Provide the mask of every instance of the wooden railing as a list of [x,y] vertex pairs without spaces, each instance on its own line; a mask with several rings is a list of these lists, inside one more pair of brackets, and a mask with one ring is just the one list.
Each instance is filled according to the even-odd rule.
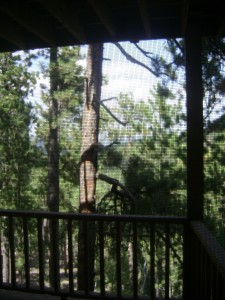
[[183,299],[183,256],[184,234],[187,230],[187,219],[179,217],[120,216],[61,213],[26,212],[10,211],[0,211],[1,238],[0,283],[0,288],[58,295],[66,299],[66,297],[119,299]]
[[225,300],[225,252],[224,250],[213,235],[202,222],[198,221],[194,221],[190,223],[191,227],[189,238],[189,246],[187,246],[189,252],[189,256],[187,260],[189,261],[189,270],[186,272],[189,273],[189,279],[187,275],[187,284],[189,284],[189,299],[198,300]]
[[51,294],[61,296],[62,300],[68,297],[114,299],[183,299],[218,300],[225,299],[225,252],[202,222],[190,222],[185,218],[177,217],[123,216],[55,213],[7,211],[0,210],[0,288],[21,291]]

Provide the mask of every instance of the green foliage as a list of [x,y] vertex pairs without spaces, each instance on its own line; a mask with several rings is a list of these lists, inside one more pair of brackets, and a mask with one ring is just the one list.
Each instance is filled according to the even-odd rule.
[[[47,64],[43,65],[44,76],[49,83],[51,73],[53,77],[55,73],[57,87],[52,95],[47,84],[42,86],[42,96],[43,104],[36,107],[40,115],[38,116],[35,139],[43,154],[45,162],[45,166],[47,166],[48,140],[49,132],[49,112],[50,100],[52,96],[57,101],[58,109],[57,124],[59,135],[59,165],[60,187],[59,201],[60,205],[60,210],[73,211],[78,204],[78,194],[79,172],[78,162],[79,164],[81,136],[80,132],[81,124],[81,110],[83,86],[84,80],[82,74],[82,67],[77,64],[77,60],[81,59],[79,47],[66,47],[58,49],[57,60],[57,66],[54,64],[49,65]],[[39,184],[40,188],[40,195],[43,194],[42,198],[46,200],[46,193],[47,167],[44,168],[45,176],[41,175]],[[40,53],[44,57],[44,61],[49,61],[49,51],[47,50]],[[45,196],[43,193],[41,190],[45,190]],[[55,125],[51,121],[51,126]]]
[[[170,54],[168,58],[152,56],[150,60],[152,69],[161,78],[148,100],[136,102],[131,94],[121,94],[110,107],[115,118],[102,108],[101,113],[99,139],[105,146],[113,144],[98,153],[98,171],[116,179],[127,188],[134,198],[134,202],[119,189],[115,192],[112,185],[98,180],[96,198],[98,212],[119,214],[123,213],[171,215],[186,215],[186,113],[184,109],[184,100],[185,82],[179,75],[185,65],[183,40],[169,40],[166,47]],[[27,99],[32,93],[36,75],[30,72],[31,56],[27,54],[0,54],[0,204],[2,208],[23,209],[46,209],[47,179],[48,170],[47,163],[50,93],[48,84],[42,86],[42,101],[34,109]],[[225,161],[224,156],[225,138],[224,105],[222,101],[225,93],[224,61],[225,45],[224,40],[204,39],[203,47],[204,126],[205,130],[204,175],[205,218],[224,246],[224,227]],[[57,69],[55,64],[49,65],[49,50],[42,52],[43,69],[45,80],[49,81],[50,72],[56,70],[57,88],[53,95],[58,103],[59,113],[57,121],[54,125],[59,127],[60,175],[60,211],[76,211],[78,207],[79,189],[79,168],[81,137],[82,96],[84,79],[82,67],[76,62],[81,58],[78,46],[59,49],[57,60]],[[138,279],[141,286],[141,295],[149,295],[149,285],[145,283],[150,281],[149,240],[150,232],[145,228],[140,228],[138,244]],[[182,233],[174,228],[171,232],[171,267],[173,271],[170,283],[175,295],[179,295],[182,278],[181,270],[182,254]],[[113,224],[106,227],[107,237],[105,241],[106,249],[106,287],[112,291],[116,291],[115,281],[116,275],[115,240]],[[164,228],[157,228],[156,244],[157,254],[156,263],[158,296],[165,282],[164,270],[165,234]],[[122,251],[122,278],[126,278],[130,265],[132,241],[130,228],[123,228]],[[132,287],[129,277],[123,288],[128,295]],[[178,81],[181,86],[172,92],[170,83]],[[21,269],[24,262],[21,258],[17,263],[17,268]],[[35,121],[35,130],[30,125]],[[35,248],[35,237],[31,250]],[[100,259],[96,251],[96,262]],[[20,258],[23,249],[19,248]],[[4,231],[6,226],[3,222],[2,227]],[[35,131],[32,139],[31,130]],[[22,233],[18,229],[18,237]],[[34,227],[32,222],[28,225]]]
[[0,179],[1,207],[5,207],[6,203],[8,208],[14,208],[21,209],[26,207],[29,200],[27,193],[27,191],[29,184],[29,176],[31,171],[34,152],[34,150],[30,142],[30,126],[33,118],[31,108],[32,110],[31,104],[25,100],[32,91],[35,81],[35,77],[33,73],[29,72],[30,60],[29,55],[24,55],[23,60],[20,54],[5,53],[0,55],[0,96],[1,98],[0,109]]
[[[224,183],[225,176],[224,159],[224,114],[225,108],[223,100],[224,96],[224,85],[225,81],[224,66],[225,40],[216,38],[204,38],[202,41],[202,80],[203,84],[204,106],[204,166],[204,216],[207,223],[223,245],[225,245],[224,234]],[[179,74],[179,70],[185,70],[184,41],[171,39],[167,43],[167,49],[170,54],[170,60],[165,62],[158,60],[161,69],[168,65],[172,68],[173,72]],[[179,146],[177,152],[180,158],[185,162],[184,156]],[[178,144],[183,144],[183,132],[178,139]],[[185,84],[184,79],[180,78],[180,84],[185,88]],[[167,84],[165,89],[159,91],[168,94]],[[168,74],[167,83],[169,79],[174,80],[174,77]],[[164,125],[168,124],[167,120],[163,119]],[[185,116],[180,115],[181,118],[185,119]],[[178,171],[177,176],[181,176]],[[165,77],[164,84],[165,86]]]
[[[108,174],[120,180],[128,189],[136,199],[132,212],[137,214],[184,215],[186,212],[186,165],[185,124],[183,108],[182,97],[179,92],[175,97],[168,88],[163,85],[158,84],[155,89],[151,97],[148,101],[141,101],[137,103],[132,99],[132,95],[125,95],[121,94],[114,112],[122,122],[126,124],[123,129],[113,120],[108,121],[105,114],[100,128],[104,128],[104,138],[113,141],[118,140],[120,144],[115,144],[110,151],[106,150],[99,158],[101,172]],[[111,198],[111,206],[103,197],[100,203],[102,209],[105,200],[105,209],[115,208],[116,196],[111,193],[107,196],[109,201]],[[123,209],[128,209],[129,205],[122,205]],[[119,199],[125,204],[126,199]],[[106,191],[101,183],[104,194]],[[106,158],[110,158],[111,162],[110,164]]]
[[[127,186],[129,187],[139,200],[137,207],[138,213],[143,213],[147,208],[149,214],[170,214],[179,215],[185,213],[185,169],[184,162],[179,155],[179,151],[184,153],[185,149],[184,144],[179,142],[182,130],[180,130],[183,126],[181,117],[178,116],[182,110],[180,101],[168,104],[167,100],[168,98],[162,95],[160,86],[158,86],[153,99],[150,99],[148,103],[141,103],[140,108],[143,116],[140,119],[136,118],[133,124],[133,128],[138,128],[142,126],[139,139],[134,142],[134,149],[139,149],[135,153],[131,153],[124,174]],[[141,115],[137,113],[136,116]]]

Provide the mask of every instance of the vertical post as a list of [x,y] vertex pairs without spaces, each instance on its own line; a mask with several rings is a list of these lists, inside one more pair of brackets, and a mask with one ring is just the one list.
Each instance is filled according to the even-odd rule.
[[74,283],[73,266],[73,243],[72,220],[70,219],[68,219],[67,229],[68,239],[68,255],[69,263],[68,261],[69,273],[69,292],[71,295],[74,291]]
[[89,225],[87,220],[84,219],[83,222],[83,244],[84,254],[83,252],[84,258],[84,283],[85,283],[84,287],[84,291],[86,296],[89,295],[90,291],[90,282],[89,271],[90,257],[89,244],[88,233],[88,229]]
[[156,241],[155,232],[155,223],[151,224],[150,235],[150,299],[155,300],[156,296],[155,281],[155,239]]
[[167,224],[165,226],[166,237],[165,244],[165,299],[168,300],[170,299],[170,226],[171,225]]
[[121,228],[120,223],[118,220],[116,223],[116,268],[117,286],[117,297],[120,298],[122,293],[122,286],[121,269]]
[[104,237],[104,225],[103,221],[100,221],[99,224],[99,244],[100,250],[99,248],[100,256],[100,284],[101,296],[104,297],[105,295],[105,263],[104,250],[105,246]]
[[15,262],[16,264],[15,257],[15,240],[14,221],[13,217],[10,216],[9,219],[9,243],[10,249],[11,271],[11,283],[14,289],[16,286],[16,267]]
[[43,219],[38,218],[37,222],[38,236],[38,247],[39,265],[39,288],[40,290],[44,290],[44,276],[45,272],[44,253],[43,237],[42,228],[43,223]]
[[203,216],[203,101],[202,78],[201,40],[201,38],[198,32],[198,26],[191,26],[190,30],[186,33],[185,42],[186,68],[186,84],[187,106],[187,212],[189,220],[202,220]]
[[133,222],[133,298],[136,299],[138,298],[138,261],[137,254],[138,250],[137,241],[137,223],[135,222]]
[[2,229],[0,229],[0,288],[2,287],[3,283],[3,259],[2,244]]
[[[189,24],[185,38],[186,73],[186,84],[187,106],[187,214],[189,221],[194,220],[203,220],[203,99],[202,76],[201,42],[201,37],[198,30],[198,24]],[[184,241],[184,293],[183,298],[184,300],[189,299],[197,300],[199,289],[197,276],[199,268],[198,253],[198,249],[195,242],[194,236],[190,229],[190,224],[188,224],[185,230]]]
[[28,220],[25,216],[25,218],[23,218],[23,236],[24,248],[25,268],[25,276],[26,288],[30,288],[30,267],[29,250],[29,243],[28,226]]

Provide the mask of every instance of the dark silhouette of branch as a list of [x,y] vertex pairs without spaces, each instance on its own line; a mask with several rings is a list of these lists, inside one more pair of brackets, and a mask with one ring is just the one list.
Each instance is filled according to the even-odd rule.
[[[153,63],[157,65],[158,64],[158,60],[152,56],[151,57],[152,53],[147,51],[146,51],[140,47],[137,43],[133,43],[138,50],[146,57],[152,61]],[[182,51],[182,47],[181,46],[177,40],[174,40],[174,41],[179,49]],[[159,71],[158,76],[163,75],[168,76],[166,77],[170,76],[166,73],[164,72],[160,72]],[[168,66],[172,66],[174,62],[170,62],[172,63],[168,63],[164,66],[170,67]],[[178,43],[179,45],[179,46],[177,45]]]
[[156,58],[155,60],[151,55],[153,54],[150,52],[146,51],[140,47],[137,43],[133,43],[138,50],[145,56],[154,62],[156,62]]
[[178,41],[177,39],[172,39],[181,52],[184,54],[184,49]]
[[131,200],[133,205],[138,202],[137,201],[137,200],[129,190],[118,180],[114,178],[108,176],[104,174],[101,174],[97,173],[96,176],[96,178],[106,182],[112,185],[112,190],[110,191],[117,190],[118,192],[117,187],[120,187],[124,192],[125,193],[124,196],[126,196]]
[[123,122],[117,118],[105,104],[101,101],[101,103],[100,103],[103,107],[109,114],[110,116],[120,124],[123,126],[126,126],[127,124],[127,122]]
[[[152,53],[150,52],[146,51],[140,47],[137,43],[134,43],[134,44],[139,51],[146,57],[150,59],[154,64],[157,64],[158,62],[158,60],[152,56],[151,57]],[[164,72],[160,72],[159,71],[158,76],[163,75],[169,76]],[[171,64],[166,64],[169,65]]]
[[104,102],[114,100],[114,99],[117,100],[117,97],[111,97],[109,98],[103,99],[102,98],[101,103]]
[[80,164],[88,160],[99,152],[111,147],[112,146],[115,144],[119,144],[119,142],[120,141],[116,140],[107,145],[103,145],[103,144],[99,142],[96,142],[92,143],[86,150],[85,149],[81,155],[80,162],[79,161],[78,166],[82,165]]
[[124,48],[118,43],[114,43],[115,45],[121,52],[126,58],[127,60],[144,68],[153,74],[154,76],[159,77],[160,74],[156,72],[152,69],[143,63],[139,61],[132,56],[124,50]]

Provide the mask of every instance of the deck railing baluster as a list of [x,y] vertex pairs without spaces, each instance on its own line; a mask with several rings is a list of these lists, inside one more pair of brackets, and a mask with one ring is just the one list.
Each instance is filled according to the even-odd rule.
[[90,262],[89,255],[89,249],[88,232],[88,224],[87,220],[83,220],[83,233],[84,251],[84,267],[85,277],[84,275],[85,281],[85,295],[88,296],[90,292],[90,288],[89,271],[89,260]]
[[210,299],[213,299],[213,295],[214,283],[214,267],[212,261],[210,261]]
[[133,296],[135,300],[138,296],[138,271],[137,250],[137,223],[135,222],[133,222]]
[[165,241],[165,275],[165,299],[168,300],[170,299],[169,293],[170,281],[170,228],[169,224],[166,224],[165,227],[166,236]]
[[29,245],[28,228],[28,221],[27,217],[24,217],[23,220],[23,234],[24,250],[25,270],[25,282],[26,288],[28,288],[29,290],[30,284],[30,267],[29,250]]
[[203,252],[204,264],[203,281],[204,286],[203,288],[204,294],[204,298],[202,299],[206,300],[208,299],[207,288],[207,273],[206,275],[207,267],[207,256],[205,252]]
[[15,258],[15,242],[14,237],[15,239],[14,230],[14,219],[13,217],[9,217],[9,241],[10,253],[11,271],[11,283],[13,287],[16,287],[16,275]]
[[204,259],[204,255],[203,250],[201,246],[198,242],[199,241],[195,240],[195,244],[197,259],[199,262],[199,266],[198,268],[199,274],[197,274],[196,279],[197,281],[199,277],[199,282],[198,284],[199,288],[196,292],[200,300],[204,298],[204,289],[205,283],[204,276],[205,276],[204,272],[205,264]]
[[213,283],[212,290],[212,299],[214,300],[218,298],[218,272],[214,265],[213,266],[213,280],[212,285]]
[[205,255],[205,261],[206,259],[205,265],[206,263],[205,272],[205,282],[206,280],[205,287],[205,299],[203,300],[211,300],[211,282],[210,278],[211,272],[210,263],[210,259],[207,253]]
[[0,287],[2,287],[3,283],[3,260],[2,245],[2,228],[0,228]]
[[121,228],[120,223],[118,220],[116,223],[116,267],[117,285],[117,297],[121,297],[122,290],[121,279]]
[[38,218],[38,225],[37,223],[38,229],[38,248],[39,266],[39,286],[40,290],[43,290],[44,288],[44,260],[43,237],[42,228],[43,230],[43,220],[42,218]]
[[199,275],[196,279],[200,278],[199,279],[199,291],[200,299],[204,299],[205,295],[205,260],[204,251],[203,247],[199,244],[198,243],[197,245],[198,241],[196,241],[196,249],[198,249],[198,259],[200,263],[199,270]]
[[59,235],[58,231],[59,223],[59,219],[51,219],[49,220],[51,233],[50,240],[51,243],[50,248],[50,253],[52,257],[50,257],[50,260],[52,260],[52,268],[53,274],[51,274],[49,275],[53,277],[53,288],[56,293],[59,291],[60,282],[59,273]]
[[104,246],[105,248],[104,241],[104,223],[105,222],[101,221],[99,223],[99,243],[100,261],[100,286],[101,296],[105,297],[105,271],[104,254]]
[[150,298],[151,300],[155,300],[155,224],[151,224],[150,233]]
[[68,241],[68,260],[69,278],[69,291],[71,295],[74,291],[74,284],[73,267],[73,246],[72,229],[72,220],[70,219],[68,219],[67,227]]
[[[196,283],[195,287],[199,289],[196,289],[196,295],[198,298],[203,300],[204,298],[204,290],[205,280],[204,276],[205,276],[204,272],[205,266],[204,254],[202,246],[198,243],[197,239],[195,238],[194,242],[195,242],[193,247],[195,250],[196,259],[195,259],[194,263],[196,266],[196,271],[194,275],[194,280],[195,278]],[[200,265],[197,264],[201,263],[200,264]]]
[[218,300],[222,299],[224,300],[225,298],[225,281],[223,277],[222,278],[221,274],[219,274],[218,279],[218,288],[217,293],[218,297],[215,299]]

